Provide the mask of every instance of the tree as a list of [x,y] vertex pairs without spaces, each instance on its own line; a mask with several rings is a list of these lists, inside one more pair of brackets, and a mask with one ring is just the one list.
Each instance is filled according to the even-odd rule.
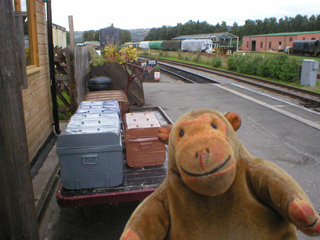
[[239,27],[237,22],[234,22],[233,25],[231,32],[233,34],[240,37],[240,39],[243,35],[243,30],[242,32],[243,27]]
[[282,18],[279,19],[278,26],[278,31],[281,32],[289,32],[291,31],[290,20],[286,15],[284,19]]
[[244,37],[246,35],[253,35],[255,30],[255,22],[252,20],[248,20],[250,19],[246,20],[244,25],[243,28],[243,33]]
[[316,23],[317,19],[315,15],[313,15],[309,17],[308,25],[308,29],[306,30],[310,31],[314,31],[318,30],[316,28]]
[[264,27],[265,31],[265,33],[274,33],[278,32],[278,23],[276,18],[274,17],[270,17],[272,18],[265,18],[263,22]]
[[131,37],[131,33],[127,30],[120,30],[120,41],[122,44],[127,42],[131,42],[132,41]]
[[306,31],[307,25],[307,20],[308,22],[307,16],[302,16],[301,14],[297,14],[299,15],[295,15],[297,16],[291,20],[292,24],[290,25],[294,28],[292,30],[295,32]]
[[255,26],[256,24],[255,29],[255,34],[263,34],[265,31],[263,23],[263,21],[259,19],[257,20],[255,20]]
[[221,28],[221,32],[227,32],[228,30],[227,26],[225,21],[222,21]]
[[315,30],[318,31],[320,30],[320,13],[318,16],[317,14],[315,25]]
[[100,30],[96,31],[95,32],[94,37],[94,41],[99,41],[100,39]]
[[89,31],[84,31],[83,34],[83,41],[94,41],[95,39],[95,30],[91,30]]
[[[207,21],[201,22],[199,21],[195,22],[191,20],[184,24],[178,23],[177,26],[173,27],[163,26],[160,28],[152,28],[149,33],[145,40],[170,40],[175,37],[182,35],[186,35],[199,34],[214,32],[214,27],[206,22]],[[226,22],[224,28],[226,32],[227,30]]]

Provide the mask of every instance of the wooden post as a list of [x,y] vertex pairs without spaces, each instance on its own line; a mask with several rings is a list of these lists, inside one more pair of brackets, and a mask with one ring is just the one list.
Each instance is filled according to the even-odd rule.
[[75,47],[75,40],[74,31],[73,16],[68,16],[69,24],[70,41],[70,46],[73,50]]
[[20,35],[15,32],[13,5],[12,0],[1,0],[0,3],[0,62],[1,66],[0,75],[0,217],[0,239],[39,239],[39,235],[33,191],[31,173],[29,164],[25,124],[24,120],[22,96],[20,88],[20,82],[19,78],[20,72],[17,50],[17,41],[16,37]]
[[77,94],[76,88],[75,69],[74,61],[75,43],[74,35],[73,20],[73,16],[69,16],[69,24],[70,40],[70,44],[67,49],[66,53],[67,71],[68,78],[69,80],[68,85],[69,89],[70,105],[70,110],[71,114],[74,114],[78,107]]

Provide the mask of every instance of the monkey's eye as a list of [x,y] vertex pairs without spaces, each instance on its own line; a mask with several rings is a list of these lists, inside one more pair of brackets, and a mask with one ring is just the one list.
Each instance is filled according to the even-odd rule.
[[213,123],[211,123],[211,126],[215,129],[219,128]]
[[184,130],[181,130],[179,133],[180,137],[183,137],[184,135]]

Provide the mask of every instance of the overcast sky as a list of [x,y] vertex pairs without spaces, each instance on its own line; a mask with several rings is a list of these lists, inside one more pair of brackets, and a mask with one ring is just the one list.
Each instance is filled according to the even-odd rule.
[[167,26],[175,26],[179,23],[184,24],[190,20],[195,21],[205,21],[212,25],[226,21],[227,25],[231,25],[235,22],[242,26],[247,19],[255,20],[276,17],[277,19],[286,17],[294,17],[298,14],[310,16],[320,14],[320,5],[319,0],[269,0],[265,1],[249,0],[238,0],[216,1],[212,0],[194,1],[154,0],[152,1],[104,0],[52,0],[52,13],[53,23],[60,25],[69,29],[68,16],[73,15],[74,31],[97,30],[108,27],[113,23],[116,28],[126,29],[149,28]]

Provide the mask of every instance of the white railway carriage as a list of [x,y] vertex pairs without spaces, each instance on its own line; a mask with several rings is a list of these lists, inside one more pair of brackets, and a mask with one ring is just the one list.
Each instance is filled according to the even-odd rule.
[[212,52],[212,40],[210,39],[196,39],[192,40],[183,40],[181,43],[181,50],[191,52],[199,52],[206,51]]
[[144,42],[140,42],[139,48],[144,49],[149,49],[149,41],[142,41]]

